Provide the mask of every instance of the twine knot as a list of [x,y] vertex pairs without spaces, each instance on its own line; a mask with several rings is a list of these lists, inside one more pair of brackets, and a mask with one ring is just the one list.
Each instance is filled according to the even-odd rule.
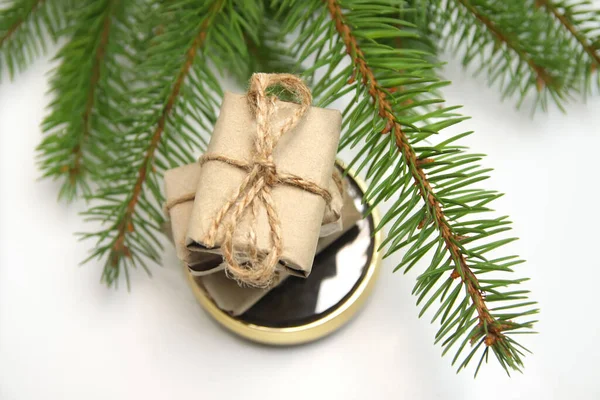
[[[322,197],[328,205],[332,198],[330,193],[315,183],[296,175],[278,172],[272,154],[281,136],[294,128],[309,108],[312,100],[311,92],[300,78],[289,74],[269,74],[259,73],[252,76],[247,96],[249,107],[256,117],[257,132],[252,159],[248,161],[232,159],[218,154],[206,154],[198,160],[202,164],[211,161],[219,161],[244,170],[248,173],[229,201],[225,203],[216,215],[203,242],[209,247],[214,247],[219,228],[227,217],[229,217],[224,234],[224,239],[221,246],[227,275],[241,283],[256,287],[267,287],[271,284],[276,273],[276,268],[283,250],[281,223],[272,196],[272,188],[277,185],[287,185],[296,187]],[[286,119],[278,130],[274,131],[271,125],[271,119],[277,108],[277,98],[266,94],[268,88],[278,84],[295,96],[300,106],[292,116]],[[258,251],[254,225],[260,205],[266,210],[270,231],[271,246],[269,251]],[[234,236],[238,222],[250,212],[249,245],[242,249],[234,243]]]
[[274,186],[278,180],[276,166],[272,160],[273,159],[259,159],[254,161],[254,165],[257,170],[256,175],[263,177],[264,181],[267,186]]

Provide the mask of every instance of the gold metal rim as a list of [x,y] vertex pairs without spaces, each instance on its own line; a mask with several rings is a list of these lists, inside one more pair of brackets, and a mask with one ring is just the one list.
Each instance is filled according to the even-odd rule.
[[[207,313],[211,316],[221,325],[230,331],[242,337],[255,342],[272,345],[295,345],[310,342],[329,335],[350,321],[365,302],[373,289],[378,274],[381,261],[381,254],[378,250],[382,240],[380,231],[375,233],[372,258],[365,276],[353,293],[340,305],[334,310],[319,320],[300,326],[281,328],[267,327],[249,323],[236,319],[217,307],[196,283],[186,267],[186,276],[193,292],[198,301]],[[354,176],[353,171],[348,171],[364,194],[366,188],[365,182]],[[376,209],[372,211],[373,224],[375,228],[379,223],[380,217]]]

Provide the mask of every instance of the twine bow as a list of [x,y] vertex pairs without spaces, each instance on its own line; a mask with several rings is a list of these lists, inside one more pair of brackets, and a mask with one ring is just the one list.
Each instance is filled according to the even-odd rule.
[[[252,76],[247,96],[249,105],[256,118],[257,131],[253,154],[250,161],[237,160],[215,154],[206,154],[198,160],[202,164],[212,161],[219,161],[241,169],[248,173],[238,189],[217,213],[204,239],[205,246],[214,247],[219,228],[229,213],[229,219],[224,232],[225,236],[221,248],[224,259],[226,273],[239,282],[256,287],[267,287],[272,283],[283,248],[281,228],[281,223],[272,196],[272,188],[277,185],[286,185],[296,187],[322,197],[328,205],[332,198],[330,193],[315,183],[296,175],[279,172],[273,160],[273,151],[282,135],[294,128],[309,108],[312,100],[310,91],[300,78],[289,74],[271,74],[257,73]],[[274,96],[268,96],[266,92],[268,88],[275,85],[280,85],[298,98],[300,106],[292,116],[285,120],[280,128],[274,131],[270,120],[277,109],[278,99]],[[256,234],[253,227],[258,213],[258,209],[261,205],[265,208],[270,229],[271,249],[266,252],[259,251],[256,242]],[[246,249],[238,249],[233,240],[237,225],[249,211],[251,216],[249,236],[250,244]]]

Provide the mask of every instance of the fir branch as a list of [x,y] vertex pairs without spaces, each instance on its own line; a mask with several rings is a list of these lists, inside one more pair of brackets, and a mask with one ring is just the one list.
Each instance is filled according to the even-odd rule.
[[[119,0],[83,1],[69,16],[75,21],[71,28],[72,39],[58,52],[61,63],[51,79],[51,91],[56,95],[51,105],[51,111],[42,124],[43,131],[48,133],[38,148],[41,167],[45,176],[64,181],[58,196],[70,201],[80,192],[90,195],[89,180],[104,151],[98,141],[90,139],[98,129],[112,130],[116,125],[109,118],[117,119],[118,111],[111,102],[110,97],[125,93],[127,89],[123,83],[127,81],[127,68],[119,59],[130,55],[127,46],[122,46],[117,43],[123,37],[133,37],[132,21],[125,21],[126,8],[136,5],[132,1],[127,7]],[[119,74],[108,73],[113,67],[119,67]],[[103,97],[107,97],[103,104],[98,104],[98,100]]]
[[[106,132],[100,139],[110,147],[110,155],[103,163],[105,170],[100,189],[90,198],[100,203],[86,212],[88,219],[101,221],[104,226],[100,231],[84,234],[82,238],[96,238],[97,244],[88,260],[96,258],[105,260],[102,280],[109,285],[117,284],[120,274],[124,272],[129,286],[128,268],[140,265],[148,271],[146,260],[159,262],[161,243],[157,237],[164,219],[160,206],[163,201],[160,180],[164,170],[194,161],[194,151],[205,149],[207,135],[212,129],[222,89],[211,71],[212,65],[223,71],[228,69],[239,71],[248,64],[249,56],[243,40],[246,36],[256,37],[257,21],[261,11],[253,4],[237,0],[215,0],[206,4],[194,4],[184,0],[173,0],[160,5],[150,13],[147,25],[160,28],[160,32],[146,45],[141,64],[136,66],[139,88],[131,93],[127,104],[122,104],[125,116],[121,122],[130,127],[119,134]],[[226,27],[232,29],[237,35],[232,35]]]
[[[114,4],[118,3],[120,0],[113,0],[115,1],[109,2],[108,9],[103,21],[99,44],[95,52],[94,62],[91,73],[88,95],[83,116],[83,134],[81,139],[82,143],[90,134],[90,120],[95,101],[95,95],[100,78],[101,68],[105,55],[108,42],[111,25],[111,15],[110,11]],[[81,143],[73,150],[76,154],[75,171],[79,170],[80,168],[82,154]]]
[[536,5],[539,7],[543,7],[553,14],[556,18],[571,34],[584,50],[594,61],[596,66],[600,64],[600,55],[597,50],[588,39],[568,17],[564,11],[559,10],[559,6],[548,0],[536,0]]
[[10,79],[14,77],[15,72],[24,69],[35,56],[46,49],[48,35],[52,41],[56,40],[60,30],[65,26],[64,12],[70,8],[70,0],[14,0],[4,7],[0,7],[0,74],[3,67],[7,67]]
[[[581,90],[585,95],[589,92],[592,75],[597,71],[600,64],[600,55],[599,51],[600,47],[600,10],[593,8],[590,2],[586,0],[572,1],[530,0],[531,6],[539,9],[544,10],[553,16],[560,27],[567,31],[572,39],[572,54],[575,55],[573,75],[582,83]],[[600,85],[600,77],[598,77],[597,83]]]
[[[319,70],[323,77],[315,82],[313,92],[322,106],[354,92],[353,99],[344,111],[342,148],[362,144],[350,166],[357,166],[359,172],[366,169],[369,186],[365,196],[374,207],[386,200],[395,200],[377,229],[388,228],[386,257],[404,248],[408,248],[397,268],[410,269],[427,254],[432,254],[431,265],[418,277],[414,292],[423,306],[421,316],[437,299],[442,303],[432,319],[442,322],[435,341],[443,341],[444,353],[459,344],[453,363],[457,360],[467,344],[473,343],[473,349],[460,365],[459,370],[465,367],[479,348],[484,347],[481,361],[492,351],[506,371],[522,367],[520,345],[511,338],[513,331],[526,332],[534,321],[515,322],[538,311],[534,309],[509,314],[500,311],[522,306],[511,303],[523,296],[523,291],[501,291],[500,288],[521,284],[521,279],[484,279],[480,274],[510,272],[510,267],[521,262],[513,256],[488,259],[483,254],[499,248],[515,239],[490,240],[492,236],[510,229],[505,217],[486,220],[468,218],[478,213],[490,211],[486,205],[501,195],[495,192],[470,188],[472,184],[484,180],[488,171],[475,164],[482,157],[464,153],[464,147],[452,144],[469,133],[458,135],[434,145],[421,144],[442,129],[465,119],[453,112],[455,107],[430,109],[430,105],[443,102],[433,94],[443,85],[432,73],[436,66],[430,62],[431,55],[417,49],[395,48],[379,43],[397,37],[418,41],[421,33],[416,26],[400,16],[411,10],[397,7],[396,2],[351,0],[314,0],[303,8],[284,1],[281,8],[290,7],[292,17],[284,30],[301,32],[294,46],[294,53],[300,60],[317,53],[316,65],[306,71],[313,75]],[[505,301],[507,306],[491,308],[492,301]],[[343,62],[346,56],[351,60],[347,67]],[[441,276],[448,278],[439,283]]]
[[531,91],[535,89],[535,105],[541,105],[542,109],[546,109],[550,98],[560,107],[577,91],[576,84],[577,79],[573,74],[573,52],[569,44],[569,39],[562,30],[558,29],[552,20],[541,13],[533,11],[522,0],[508,0],[501,2],[486,0],[450,0],[446,2],[437,0],[437,15],[432,25],[449,26],[449,28],[440,28],[436,34],[443,46],[448,45],[454,49],[463,48],[465,52],[462,63],[467,66],[477,60],[480,64],[476,73],[486,70],[490,84],[498,83],[505,96],[518,95],[517,106],[521,105]]
[[455,0],[460,4],[481,23],[485,26],[498,41],[505,44],[510,49],[516,53],[520,59],[524,61],[528,65],[535,76],[536,83],[538,91],[542,91],[545,85],[553,88],[558,89],[557,82],[550,75],[543,66],[537,64],[529,54],[528,55],[518,42],[509,37],[500,30],[492,20],[482,13],[467,0]]
[[[6,30],[0,35],[0,47],[23,25],[25,21],[30,15],[35,13],[37,9],[45,0],[36,0],[27,5],[30,7],[24,7],[22,14],[14,12],[13,19]],[[11,13],[12,10],[6,10],[3,12]],[[13,6],[18,10],[18,3]]]
[[167,119],[171,112],[178,97],[184,81],[189,73],[195,57],[197,56],[198,51],[205,41],[208,29],[216,15],[220,11],[223,4],[223,0],[219,0],[214,2],[201,25],[198,33],[186,53],[185,60],[168,96],[166,104],[161,112],[146,150],[146,152],[137,174],[137,178],[133,187],[131,197],[127,204],[126,210],[117,228],[117,235],[108,258],[112,261],[113,267],[117,265],[121,257],[131,257],[130,251],[125,244],[125,236],[129,233],[133,232],[134,229],[132,220],[142,193],[143,187],[147,179],[149,166],[151,168],[153,159],[162,137]]
[[465,286],[468,294],[476,308],[480,326],[487,325],[487,333],[485,337],[485,345],[492,346],[505,338],[501,331],[513,328],[513,324],[503,324],[492,317],[479,289],[480,283],[467,264],[465,255],[457,244],[460,240],[459,235],[454,232],[445,215],[434,191],[423,168],[427,164],[418,158],[400,123],[393,113],[387,91],[379,84],[365,58],[350,27],[346,22],[340,6],[337,0],[327,0],[327,6],[338,33],[342,37],[348,53],[351,57],[355,68],[363,78],[363,84],[367,86],[369,95],[378,109],[379,116],[385,120],[386,126],[394,136],[396,145],[401,153],[419,190],[421,198],[427,205],[428,211],[433,217],[440,236],[449,250],[452,257],[457,262],[450,278],[455,279],[460,278]]

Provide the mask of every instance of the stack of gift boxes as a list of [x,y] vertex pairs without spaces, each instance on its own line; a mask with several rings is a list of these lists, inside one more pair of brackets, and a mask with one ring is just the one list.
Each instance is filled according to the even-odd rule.
[[[305,278],[310,275],[314,257],[350,229],[361,217],[346,189],[346,182],[335,163],[335,157],[340,134],[341,116],[338,111],[313,107],[298,111],[301,105],[265,96],[268,102],[262,125],[263,133],[275,135],[275,144],[268,156],[273,174],[269,180],[260,176],[261,170],[251,176],[257,157],[257,128],[261,129],[259,116],[246,95],[226,93],[206,154],[219,155],[209,162],[189,164],[167,171],[165,175],[166,205],[172,237],[178,257],[217,306],[234,316],[242,314],[274,288],[290,276]],[[229,233],[237,259],[260,259],[260,266],[249,265],[248,268],[261,267],[264,259],[273,249],[275,239],[280,243],[275,271],[267,285],[258,285],[231,275],[223,247]],[[325,196],[304,189],[302,185],[285,184],[289,181],[299,181],[325,189]],[[297,116],[298,121],[286,132],[285,123]],[[261,74],[260,78],[268,80],[274,75]],[[234,221],[230,217],[237,211],[238,220]],[[294,177],[286,180],[272,177]],[[212,232],[214,240],[206,240]],[[267,204],[271,206],[271,214],[267,210]],[[246,252],[254,256],[244,258]],[[233,222],[236,229],[230,229]]]

